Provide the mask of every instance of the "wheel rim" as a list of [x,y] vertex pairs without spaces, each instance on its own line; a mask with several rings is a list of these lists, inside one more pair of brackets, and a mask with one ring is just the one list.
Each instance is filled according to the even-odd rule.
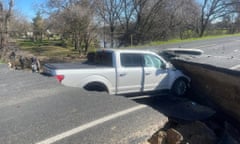
[[176,94],[182,96],[180,95],[184,95],[186,91],[187,87],[186,82],[182,80],[178,81],[178,82],[176,86]]

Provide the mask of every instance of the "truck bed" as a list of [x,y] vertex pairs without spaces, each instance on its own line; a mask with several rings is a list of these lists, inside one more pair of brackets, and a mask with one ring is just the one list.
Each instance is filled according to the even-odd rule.
[[53,63],[45,64],[45,67],[48,68],[55,70],[58,69],[87,69],[102,68],[108,68],[111,66],[106,66],[95,64],[85,62],[83,63]]
[[55,73],[60,70],[61,71],[71,71],[86,70],[103,69],[110,68],[114,68],[111,66],[102,65],[98,64],[89,63],[83,62],[85,63],[51,63],[45,64],[43,68],[43,72],[42,74],[50,76],[54,76],[58,73]]

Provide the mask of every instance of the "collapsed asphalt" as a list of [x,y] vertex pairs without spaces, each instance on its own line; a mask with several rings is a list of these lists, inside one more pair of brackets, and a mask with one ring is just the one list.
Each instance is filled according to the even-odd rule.
[[[110,115],[113,115],[119,112],[143,105],[147,106],[140,109],[98,124],[85,130],[67,137],[64,137],[56,142],[63,143],[114,143],[136,143],[146,141],[159,127],[163,127],[167,120],[167,116],[175,117],[186,120],[193,120],[205,118],[214,113],[211,109],[205,108],[196,115],[196,108],[201,106],[186,99],[181,99],[167,95],[149,96],[149,98],[133,100],[126,96],[115,96],[97,92],[88,92],[81,89],[62,86],[53,78],[44,76],[37,73],[31,73],[30,71],[14,70],[9,70],[6,64],[1,64],[0,67],[0,116],[1,114],[0,123],[0,143],[25,143],[37,143],[73,129],[77,127],[82,126]],[[193,113],[196,117],[192,117]]]

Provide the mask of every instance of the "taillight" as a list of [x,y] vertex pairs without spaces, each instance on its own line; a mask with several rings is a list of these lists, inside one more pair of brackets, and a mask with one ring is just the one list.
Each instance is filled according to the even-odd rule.
[[64,75],[57,75],[55,76],[57,80],[61,83],[64,78]]

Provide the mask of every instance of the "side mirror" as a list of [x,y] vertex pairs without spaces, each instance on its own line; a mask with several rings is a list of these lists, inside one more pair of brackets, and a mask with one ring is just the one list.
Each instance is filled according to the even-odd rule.
[[166,69],[167,67],[167,65],[166,64],[162,64],[161,67],[161,69]]

